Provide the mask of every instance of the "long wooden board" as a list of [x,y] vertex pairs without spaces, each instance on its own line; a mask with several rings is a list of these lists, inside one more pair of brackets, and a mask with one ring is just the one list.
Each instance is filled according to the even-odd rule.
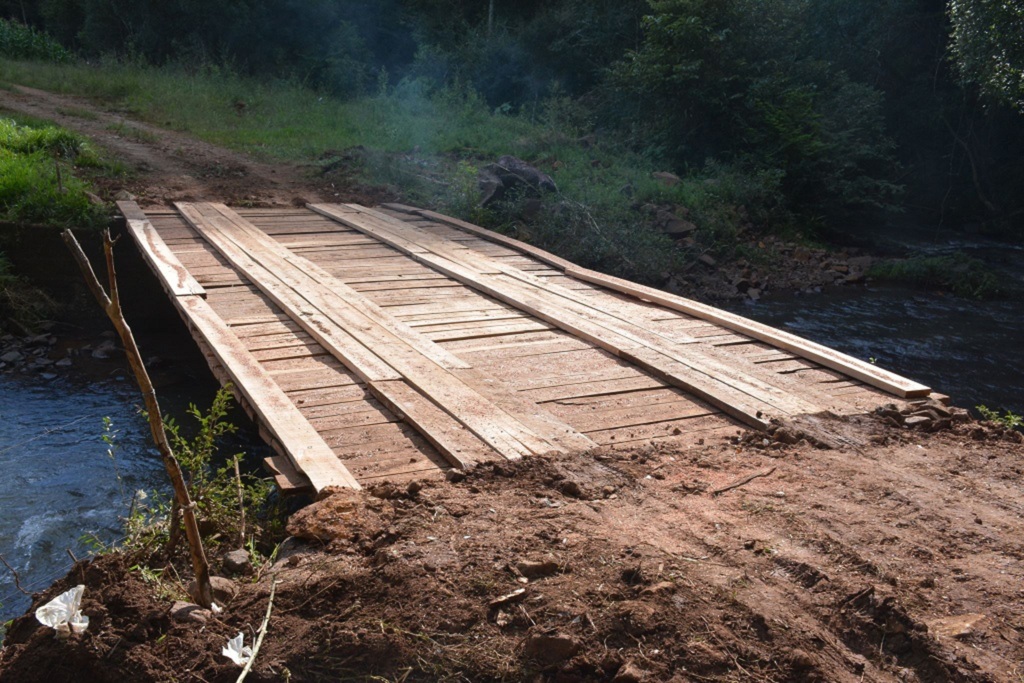
[[[181,205],[179,209],[184,217],[230,261],[286,310],[294,312],[294,319],[342,360],[359,374],[360,368],[352,361],[351,340],[362,345],[358,352],[373,354],[383,363],[396,370],[397,377],[363,377],[385,405],[394,405],[409,417],[411,422],[448,456],[467,464],[466,448],[446,449],[444,433],[452,431],[426,415],[421,419],[414,413],[417,402],[409,402],[410,394],[399,392],[393,380],[402,378],[419,388],[450,415],[470,429],[487,447],[510,458],[559,448],[533,434],[514,418],[457,378],[451,371],[469,372],[467,365],[411,330],[311,263],[294,255],[223,206],[201,205],[197,206]],[[350,340],[324,332],[340,330],[339,318]],[[306,322],[310,316],[320,314],[316,325],[310,330]],[[563,424],[564,432],[573,431]]]
[[116,204],[126,218],[128,230],[139,247],[144,259],[158,276],[164,288],[173,296],[195,296],[206,297],[206,291],[181,263],[157,232],[148,218],[135,202],[120,201]]
[[572,278],[601,286],[699,318],[781,348],[824,366],[841,372],[898,396],[909,398],[926,396],[932,391],[929,387],[809,340],[732,313],[666,292],[580,267],[531,245],[442,214],[389,203],[388,208],[428,218],[446,224],[524,253],[563,271]]
[[769,416],[820,412],[820,408],[759,379],[736,371],[709,357],[686,352],[685,348],[602,309],[575,301],[571,290],[557,291],[531,280],[531,275],[472,253],[470,249],[421,233],[401,222],[359,207],[346,206],[312,205],[312,209],[358,230],[374,236],[420,261],[481,291],[644,367],[664,380],[689,391],[750,425],[766,427]]
[[185,313],[190,323],[203,338],[232,378],[235,388],[242,394],[257,413],[262,423],[282,445],[288,458],[308,477],[317,493],[332,485],[358,489],[360,485],[275,381],[261,369],[259,364],[207,303],[197,296],[177,298],[177,303]]

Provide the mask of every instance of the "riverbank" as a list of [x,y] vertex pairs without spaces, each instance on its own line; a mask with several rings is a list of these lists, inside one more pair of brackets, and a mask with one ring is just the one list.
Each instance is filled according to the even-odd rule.
[[[223,615],[176,609],[183,587],[166,571],[158,581],[132,567],[136,559],[110,555],[76,565],[66,578],[34,599],[36,606],[76,583],[86,585],[83,612],[90,617],[89,631],[61,642],[29,614],[14,621],[0,659],[0,681],[141,680],[233,681],[240,670],[219,652],[240,630],[249,644],[266,611],[272,581],[278,581],[267,635],[248,680],[748,681],[1014,681],[1024,656],[1019,537],[1024,447],[988,426],[967,422],[934,435],[890,426],[866,416],[829,424],[849,441],[842,450],[723,440],[682,452],[663,448],[613,449],[485,467],[458,481],[335,494],[291,517],[289,540],[255,578],[236,577]],[[766,475],[719,495],[712,493],[753,472]]]

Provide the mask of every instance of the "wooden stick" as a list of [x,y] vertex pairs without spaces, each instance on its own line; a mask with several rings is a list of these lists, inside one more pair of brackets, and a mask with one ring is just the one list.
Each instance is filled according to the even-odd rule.
[[234,469],[236,478],[238,498],[240,514],[239,543],[239,549],[245,549],[245,519],[244,496],[244,491],[240,472],[238,455],[234,455]]
[[716,496],[728,491],[745,485],[755,479],[771,475],[776,469],[776,467],[771,467],[770,469],[750,475],[728,485],[711,491],[711,496]]
[[276,588],[278,582],[275,578],[272,582],[266,614],[259,629],[257,639],[254,644],[251,656],[237,680],[236,683],[242,683],[254,664],[268,627]]
[[13,576],[16,588],[25,595],[31,597],[31,594],[23,588],[20,582],[20,577],[17,571],[0,555],[0,562],[10,571]]
[[103,289],[88,259],[70,230],[65,230],[62,236],[84,276],[89,288],[117,330],[144,400],[151,432],[175,492],[176,500],[183,512],[184,524],[198,589],[197,600],[202,607],[209,609],[213,600],[209,566],[202,543],[195,514],[195,506],[190,497],[180,465],[172,450],[165,431],[162,415],[155,391],[130,328],[121,309],[113,251],[115,242],[108,231],[104,231],[104,251],[108,274],[109,294]]

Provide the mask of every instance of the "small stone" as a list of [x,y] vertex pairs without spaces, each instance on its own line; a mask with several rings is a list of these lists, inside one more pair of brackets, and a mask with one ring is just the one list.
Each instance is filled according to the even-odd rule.
[[14,363],[23,360],[24,356],[20,352],[16,351],[10,351],[0,356],[0,361],[8,363]]
[[466,479],[466,475],[464,471],[456,469],[451,469],[445,475],[447,480],[452,483],[458,483],[463,481]]
[[656,180],[665,187],[674,187],[678,185],[682,182],[678,176],[670,172],[663,172],[652,172],[651,177]]
[[92,358],[100,360],[109,359],[112,353],[116,350],[116,346],[112,340],[105,340],[98,346],[92,350],[91,354]]
[[520,588],[510,593],[495,599],[488,604],[491,609],[498,609],[505,606],[519,602],[525,599],[528,591],[524,588]]
[[662,228],[662,232],[673,237],[681,237],[697,230],[697,227],[694,223],[687,221],[674,218],[665,222]]
[[931,632],[937,635],[953,638],[964,638],[973,633],[977,624],[987,615],[975,613],[944,617],[925,622]]
[[[223,606],[230,602],[234,598],[237,593],[237,588],[233,582],[227,578],[216,576],[211,576],[211,584],[214,601]],[[198,601],[198,587],[195,581],[191,581],[186,589],[189,595]]]
[[527,658],[532,659],[544,664],[556,664],[572,658],[580,649],[579,643],[572,637],[565,635],[534,635],[527,640],[525,646],[525,654]]
[[415,497],[423,488],[423,484],[419,481],[415,480],[410,482],[407,486],[406,492],[409,497]]
[[234,574],[247,574],[251,573],[253,569],[250,560],[249,554],[246,550],[238,549],[226,553],[223,557],[224,568],[228,571]]
[[558,562],[550,561],[521,561],[516,563],[515,567],[520,574],[530,579],[536,579],[554,575],[558,572],[559,568]]
[[799,437],[795,434],[786,428],[783,427],[776,430],[773,436],[776,441],[785,444],[792,445],[798,443]]
[[559,489],[564,495],[577,498],[582,497],[582,490],[578,482],[571,480],[565,480],[559,485]]
[[703,264],[709,267],[717,267],[717,261],[711,256],[707,254],[702,254],[698,260]]
[[641,595],[657,595],[674,592],[676,589],[676,585],[670,581],[662,581],[644,588],[641,592]]
[[647,680],[647,673],[632,662],[627,661],[619,669],[611,683],[642,683]]
[[68,367],[73,365],[73,361],[69,358],[65,358],[58,361],[54,364],[58,367]]
[[136,201],[136,196],[126,190],[121,189],[114,196],[115,201]]
[[175,601],[170,610],[169,615],[172,620],[180,622],[193,622],[205,625],[212,616],[212,612],[203,608],[198,605],[181,601]]
[[602,495],[606,498],[611,496],[616,493],[617,490],[615,486],[607,485],[602,488]]
[[923,427],[931,423],[932,419],[926,416],[917,415],[906,418],[903,425],[909,428]]

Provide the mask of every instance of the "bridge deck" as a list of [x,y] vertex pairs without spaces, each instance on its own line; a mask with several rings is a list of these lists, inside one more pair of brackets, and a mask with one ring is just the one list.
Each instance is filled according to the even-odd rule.
[[928,395],[928,388],[794,336],[701,304],[583,269],[525,244],[443,216],[394,204],[375,210],[353,205],[319,205],[300,210],[232,209],[215,203],[190,204],[142,213],[133,203],[121,203],[129,229],[222,381],[229,382],[281,456],[271,462],[283,488],[321,490],[329,486],[357,487],[374,481],[430,477],[488,459],[514,459],[551,451],[582,451],[598,445],[632,445],[654,442],[692,443],[746,426],[763,427],[769,420],[823,412],[856,415],[893,399]]

